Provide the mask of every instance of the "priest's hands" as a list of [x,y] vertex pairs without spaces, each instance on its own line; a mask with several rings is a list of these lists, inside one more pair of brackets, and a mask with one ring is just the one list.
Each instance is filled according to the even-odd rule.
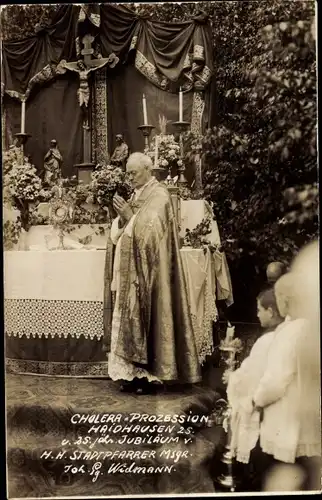
[[121,218],[126,222],[130,220],[133,215],[133,212],[130,206],[122,197],[117,194],[113,197],[113,206],[116,211]]

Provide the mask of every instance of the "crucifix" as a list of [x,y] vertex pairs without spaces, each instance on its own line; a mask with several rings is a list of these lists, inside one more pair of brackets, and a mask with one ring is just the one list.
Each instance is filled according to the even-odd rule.
[[106,59],[101,57],[96,59],[92,58],[94,51],[92,45],[94,38],[92,35],[88,34],[82,38],[83,49],[80,51],[83,58],[75,62],[71,62],[61,61],[61,66],[67,70],[78,73],[79,77],[78,101],[83,113],[83,163],[77,167],[93,166],[91,152],[91,136],[90,113],[90,105],[91,91],[89,83],[89,74],[107,65],[113,69],[120,59],[112,52]]

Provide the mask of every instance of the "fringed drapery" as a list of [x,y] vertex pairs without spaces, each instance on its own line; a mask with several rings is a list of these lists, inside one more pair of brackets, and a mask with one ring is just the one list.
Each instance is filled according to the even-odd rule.
[[[2,47],[2,93],[21,102],[23,100],[32,101],[42,87],[47,89],[49,82],[66,77],[62,61],[76,61],[80,56],[80,39],[86,31],[95,35],[94,50],[94,57],[100,56],[106,57],[113,52],[119,57],[120,62],[115,69],[102,71],[93,77],[92,114],[93,120],[93,161],[104,162],[114,146],[107,138],[109,133],[107,121],[109,97],[105,95],[109,85],[102,75],[107,75],[107,79],[116,79],[122,72],[120,68],[132,65],[149,83],[168,94],[177,94],[180,86],[186,95],[186,102],[193,102],[189,114],[192,130],[199,134],[209,121],[205,116],[208,111],[207,101],[213,69],[213,61],[211,28],[206,16],[201,15],[184,22],[169,23],[156,21],[137,15],[127,5],[107,4],[95,4],[77,5],[63,4],[56,14],[50,25],[43,28],[35,35],[18,41],[4,41]],[[44,137],[41,142],[47,143],[53,137]],[[138,138],[133,141],[133,147],[137,147]],[[54,91],[59,93],[59,84]]]

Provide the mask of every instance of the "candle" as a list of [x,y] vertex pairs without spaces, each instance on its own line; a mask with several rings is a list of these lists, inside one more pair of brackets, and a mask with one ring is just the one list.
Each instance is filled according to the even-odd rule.
[[234,336],[235,327],[228,323],[227,329],[226,332],[226,342],[229,342],[233,340]]
[[182,122],[183,120],[183,95],[181,87],[180,86],[179,97],[179,122]]
[[21,133],[25,133],[25,118],[26,108],[26,104],[25,100],[22,101],[21,112]]
[[155,139],[155,154],[154,163],[155,167],[157,167],[158,157],[158,137],[156,134]]
[[147,113],[147,108],[145,95],[143,94],[142,102],[143,106],[143,111],[144,125],[147,125],[148,124]]

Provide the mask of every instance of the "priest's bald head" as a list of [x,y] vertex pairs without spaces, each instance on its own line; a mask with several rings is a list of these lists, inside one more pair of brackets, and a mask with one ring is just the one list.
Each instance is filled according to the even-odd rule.
[[281,262],[277,261],[271,263],[267,266],[266,273],[268,282],[272,284],[276,283],[276,282],[282,275],[286,273],[286,266]]
[[139,152],[135,152],[130,155],[127,161],[126,170],[129,181],[134,189],[138,189],[145,185],[152,177],[152,173],[153,165],[152,161],[150,157],[144,154]]

